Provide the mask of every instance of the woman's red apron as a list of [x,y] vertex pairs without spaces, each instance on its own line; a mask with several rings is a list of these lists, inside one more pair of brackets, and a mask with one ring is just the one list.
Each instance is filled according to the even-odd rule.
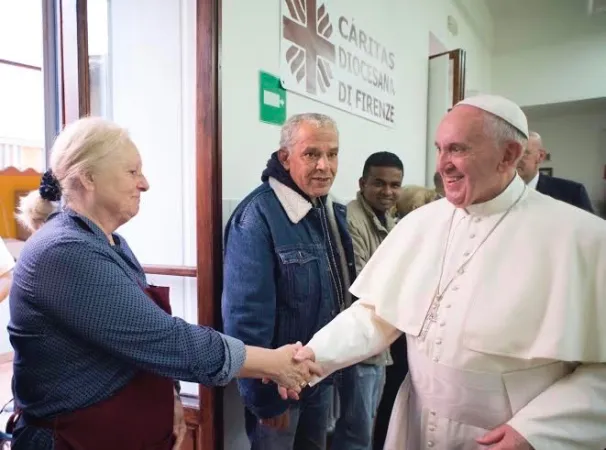
[[[140,371],[129,383],[110,398],[88,407],[47,420],[25,419],[28,425],[54,429],[55,450],[171,450],[175,440],[173,433],[174,401],[174,380],[146,372]],[[170,315],[169,287],[151,286],[145,289],[146,294],[160,307]]]

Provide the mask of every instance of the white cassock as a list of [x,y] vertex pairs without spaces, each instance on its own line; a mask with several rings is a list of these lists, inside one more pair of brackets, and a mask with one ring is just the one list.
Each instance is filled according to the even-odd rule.
[[[406,333],[410,372],[399,391],[391,419],[385,450],[474,450],[481,448],[474,439],[506,422],[523,435],[536,450],[600,450],[606,448],[606,241],[606,221],[527,188],[517,175],[502,194],[487,203],[473,205],[466,210],[456,209],[445,198],[425,206],[406,216],[385,240],[350,289],[360,300],[320,331],[308,343],[327,374],[360,361],[387,348],[402,332]],[[443,260],[444,266],[440,287],[441,299],[435,296]]]

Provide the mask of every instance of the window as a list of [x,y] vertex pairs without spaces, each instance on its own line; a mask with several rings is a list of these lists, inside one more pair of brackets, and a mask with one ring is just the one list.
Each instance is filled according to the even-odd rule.
[[91,115],[111,118],[110,102],[109,65],[108,45],[109,41],[108,0],[88,0],[87,5],[88,30],[87,28],[88,44],[89,66],[90,110]]
[[45,154],[44,150],[45,130],[43,62],[43,52],[42,5],[40,1],[26,0],[0,0],[0,170],[12,166],[22,171],[30,168],[42,173],[45,166]]

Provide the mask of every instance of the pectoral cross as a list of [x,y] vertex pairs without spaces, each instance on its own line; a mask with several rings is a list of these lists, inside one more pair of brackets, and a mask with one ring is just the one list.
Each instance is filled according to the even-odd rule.
[[432,324],[437,322],[439,306],[443,296],[442,294],[436,294],[433,300],[426,317],[421,332],[420,337],[423,341],[425,339]]

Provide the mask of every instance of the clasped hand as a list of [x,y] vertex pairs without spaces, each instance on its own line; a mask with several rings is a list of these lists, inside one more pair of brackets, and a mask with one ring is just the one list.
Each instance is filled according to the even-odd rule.
[[476,440],[482,447],[491,450],[535,450],[526,439],[518,432],[509,425],[505,424],[492,430]]
[[[280,355],[278,361],[281,367],[280,376],[272,377],[272,379],[264,378],[262,382],[267,383],[273,381],[277,384],[279,393],[282,399],[289,399],[298,400],[301,391],[310,381],[314,376],[321,377],[324,375],[319,365],[315,363],[315,356],[312,350],[299,343],[284,346],[276,350]],[[287,429],[289,425],[289,410],[287,409],[284,413],[276,417],[265,419],[260,419],[260,423],[269,427],[281,430]]]
[[299,399],[298,395],[304,387],[306,387],[313,377],[322,377],[322,370],[320,366],[313,361],[315,360],[313,351],[299,343],[286,345],[275,350],[277,355],[276,364],[277,371],[273,377],[263,379],[264,384],[273,381],[278,385],[278,392],[283,399],[291,398],[295,400]]

